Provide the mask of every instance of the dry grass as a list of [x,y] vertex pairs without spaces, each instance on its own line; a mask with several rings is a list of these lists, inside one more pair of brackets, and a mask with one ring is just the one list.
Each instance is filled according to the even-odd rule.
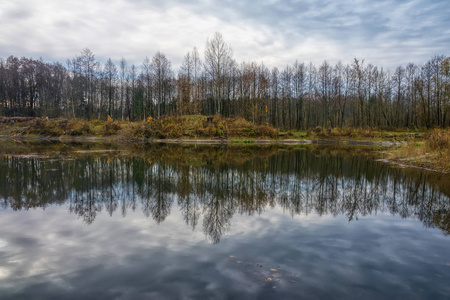
[[21,124],[21,130],[17,133],[32,135],[34,134],[46,136],[116,136],[124,138],[154,138],[163,139],[186,138],[226,138],[230,137],[237,138],[277,138],[279,135],[279,131],[268,125],[256,125],[241,118],[225,118],[218,116],[209,117],[196,115],[191,116],[176,116],[164,117],[160,119],[152,119],[150,118],[145,121],[135,122],[118,121],[110,118],[106,121],[102,120],[64,119],[45,119],[37,118],[24,120]]
[[132,125],[132,136],[138,136],[164,139],[165,138],[224,138],[233,137],[256,138],[260,137],[271,138],[278,138],[279,131],[267,125],[262,125],[258,126],[241,118],[225,118],[217,116],[211,117],[199,116],[196,115],[192,116],[169,117],[137,123],[136,125]]
[[423,135],[425,136],[423,141],[417,141],[413,139],[409,139],[401,145],[389,152],[388,158],[404,164],[439,170],[446,172],[450,172],[450,132],[446,130],[435,129]]
[[414,133],[409,133],[405,129],[398,131],[386,131],[380,128],[354,128],[350,127],[338,128],[331,128],[325,129],[319,126],[318,126],[313,129],[309,129],[306,134],[306,138],[333,139],[373,139],[377,140],[384,139],[403,139],[411,135],[414,135]]
[[436,129],[432,131],[431,131],[426,134],[425,135],[426,141],[427,139],[429,149],[436,151],[444,152],[448,152],[450,149],[450,132],[447,130],[442,130]]

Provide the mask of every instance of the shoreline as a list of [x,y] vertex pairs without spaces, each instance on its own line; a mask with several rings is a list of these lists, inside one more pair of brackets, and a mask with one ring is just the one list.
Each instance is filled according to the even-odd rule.
[[[0,141],[10,141],[14,142],[31,141],[38,141],[70,142],[81,143],[85,142],[100,143],[127,143],[131,144],[135,143],[150,144],[173,144],[196,145],[263,145],[329,145],[352,146],[373,146],[377,147],[390,148],[401,145],[399,141],[381,141],[359,140],[323,139],[231,139],[185,139],[181,138],[173,139],[159,139],[137,138],[126,138],[116,135],[108,137],[80,136],[28,136],[20,135],[16,136],[0,135]],[[431,165],[405,163],[404,159],[386,157],[391,152],[387,151],[379,152],[384,156],[376,160],[403,168],[413,168],[446,174],[450,174],[450,171],[435,168]]]
[[340,139],[253,139],[249,138],[229,139],[191,139],[187,138],[165,139],[137,138],[125,138],[121,136],[102,137],[86,136],[28,136],[20,135],[16,136],[0,135],[0,140],[21,141],[49,141],[72,142],[90,142],[133,143],[155,143],[178,144],[209,144],[213,145],[228,144],[245,144],[266,145],[270,144],[274,145],[279,144],[287,145],[316,144],[325,145],[370,146],[391,147],[399,144],[398,142],[392,141],[353,140],[349,139],[344,140]]

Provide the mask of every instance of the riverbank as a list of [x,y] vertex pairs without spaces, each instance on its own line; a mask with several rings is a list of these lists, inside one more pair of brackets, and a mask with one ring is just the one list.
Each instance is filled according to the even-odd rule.
[[450,173],[450,132],[447,130],[441,130],[435,129],[425,134],[421,140],[417,140],[409,139],[392,148],[385,152],[384,158],[386,161],[394,163],[401,166],[412,166],[435,171],[447,173]]
[[174,140],[225,140],[240,141],[263,140],[307,140],[360,141],[397,141],[412,137],[420,137],[421,132],[411,132],[406,129],[384,128],[323,128],[319,126],[306,131],[281,131],[266,124],[256,125],[242,118],[226,118],[218,116],[209,117],[198,115],[191,115],[187,116],[172,116],[155,120],[150,117],[146,121],[131,122],[111,119],[105,120],[59,119],[16,117],[0,117],[0,135],[7,136],[12,138],[23,137],[55,137],[67,139],[78,137],[130,140]]
[[319,127],[305,132],[282,132],[267,125],[257,125],[240,118],[234,119],[230,118],[198,116],[183,116],[181,117],[169,117],[158,120],[149,119],[139,122],[116,121],[109,118],[105,121],[99,120],[90,121],[78,119],[56,119],[52,120],[36,118],[0,118],[0,139],[21,141],[26,140],[58,141],[65,142],[97,142],[120,143],[157,143],[180,144],[245,144],[268,145],[276,144],[285,145],[320,144],[386,147],[380,154],[380,158],[387,162],[393,163],[401,166],[412,166],[441,172],[450,173],[450,135],[448,130],[435,130],[427,132],[391,131],[376,129],[354,129],[350,128],[336,129],[323,129]]
[[41,141],[79,142],[84,142],[133,143],[155,143],[178,144],[212,144],[216,145],[225,144],[237,144],[274,145],[278,144],[287,145],[316,144],[344,145],[367,146],[392,147],[398,143],[392,141],[357,140],[342,140],[336,139],[332,140],[322,139],[309,139],[305,138],[301,139],[252,139],[248,138],[234,139],[221,139],[217,138],[209,139],[197,139],[193,138],[189,139],[163,139],[141,138],[125,138],[121,136],[110,136],[106,137],[98,136],[48,136],[26,135],[18,135],[14,136],[0,135],[0,140],[9,140],[24,141],[28,140]]
[[[29,136],[23,135],[11,137],[11,136],[0,135],[0,140],[21,142],[32,141],[52,142],[99,143],[127,143],[131,144],[140,143],[174,144],[195,145],[277,145],[289,146],[314,144],[319,145],[365,146],[383,147],[379,153],[381,161],[403,167],[413,167],[437,172],[450,173],[450,167],[442,164],[443,161],[435,158],[439,158],[439,155],[434,154],[422,155],[424,154],[407,155],[408,151],[404,149],[410,148],[409,143],[402,142],[388,141],[358,140],[328,140],[320,139],[316,140],[308,139],[255,139],[251,140],[247,139],[235,140],[213,139],[147,139],[143,138],[135,139],[124,139],[117,136],[102,137],[84,136],[63,136],[59,137],[49,136]],[[425,146],[422,142],[417,142],[420,146],[417,150],[422,149],[422,153]]]

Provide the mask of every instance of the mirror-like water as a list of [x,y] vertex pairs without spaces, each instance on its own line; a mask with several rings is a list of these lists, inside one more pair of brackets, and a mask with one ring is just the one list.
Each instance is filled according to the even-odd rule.
[[450,294],[450,182],[448,175],[393,167],[375,160],[370,151],[358,148],[307,147],[278,149],[274,147],[144,145],[122,148],[117,146],[52,144],[21,148],[3,145],[0,160],[0,299],[241,299],[349,299],[448,299]]

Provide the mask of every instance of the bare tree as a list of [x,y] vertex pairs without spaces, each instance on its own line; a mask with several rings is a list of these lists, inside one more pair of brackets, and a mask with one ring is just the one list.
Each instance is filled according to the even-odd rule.
[[212,82],[212,92],[213,104],[211,112],[213,114],[218,113],[222,113],[222,107],[221,103],[225,96],[225,79],[233,63],[232,58],[233,53],[231,47],[224,41],[221,33],[216,32],[212,39],[208,39],[205,48],[205,61],[204,63],[205,69],[209,76]]
[[115,65],[110,58],[109,58],[105,66],[104,71],[107,83],[107,87],[108,107],[108,115],[112,117],[114,107],[115,89],[116,85],[117,73],[117,69]]
[[85,116],[90,117],[93,112],[95,100],[96,100],[96,79],[98,71],[99,63],[100,62],[96,61],[94,53],[90,49],[86,48],[81,51],[81,55],[76,58],[76,61],[79,65],[81,73],[83,77],[83,100],[86,105]]
[[158,51],[154,56],[152,60],[151,67],[152,71],[153,83],[157,105],[157,114],[158,118],[166,114],[167,104],[170,99],[172,87],[172,83],[173,73],[170,62],[165,55]]
[[124,120],[124,114],[125,108],[124,110],[125,102],[126,80],[127,70],[127,64],[126,59],[122,57],[121,61],[120,62],[120,115],[122,120]]
[[148,107],[149,112],[150,116],[156,116],[154,115],[153,106],[153,85],[152,64],[148,57],[146,57],[143,62],[142,67],[142,76],[144,87],[144,109],[143,107],[144,113],[144,120],[146,117],[145,113],[146,111],[146,107]]
[[422,65],[409,64],[390,71],[355,58],[350,66],[339,63],[333,66],[325,61],[316,68],[312,63],[306,64],[296,61],[280,70],[274,68],[270,71],[264,64],[250,61],[238,64],[233,60],[231,47],[225,43],[221,33],[216,33],[206,44],[203,63],[196,48],[186,54],[176,80],[169,60],[160,51],[151,58],[145,58],[138,73],[135,66],[128,68],[126,60],[122,58],[118,67],[109,58],[102,68],[91,50],[83,49],[79,55],[67,61],[67,65],[11,56],[6,59],[0,58],[0,114],[7,116],[34,116],[100,118],[109,115],[122,119],[141,120],[149,116],[158,117],[174,114],[220,114],[224,116],[242,117],[257,124],[270,123],[275,127],[289,129],[300,129],[320,126],[335,127],[351,126],[356,127],[373,126],[420,127],[449,126],[450,90],[449,57],[434,56]]
[[358,106],[357,115],[355,116],[356,126],[364,126],[364,117],[366,97],[367,90],[365,84],[366,77],[364,65],[364,60],[360,61],[355,58],[352,67],[353,77],[356,83],[356,86]]

